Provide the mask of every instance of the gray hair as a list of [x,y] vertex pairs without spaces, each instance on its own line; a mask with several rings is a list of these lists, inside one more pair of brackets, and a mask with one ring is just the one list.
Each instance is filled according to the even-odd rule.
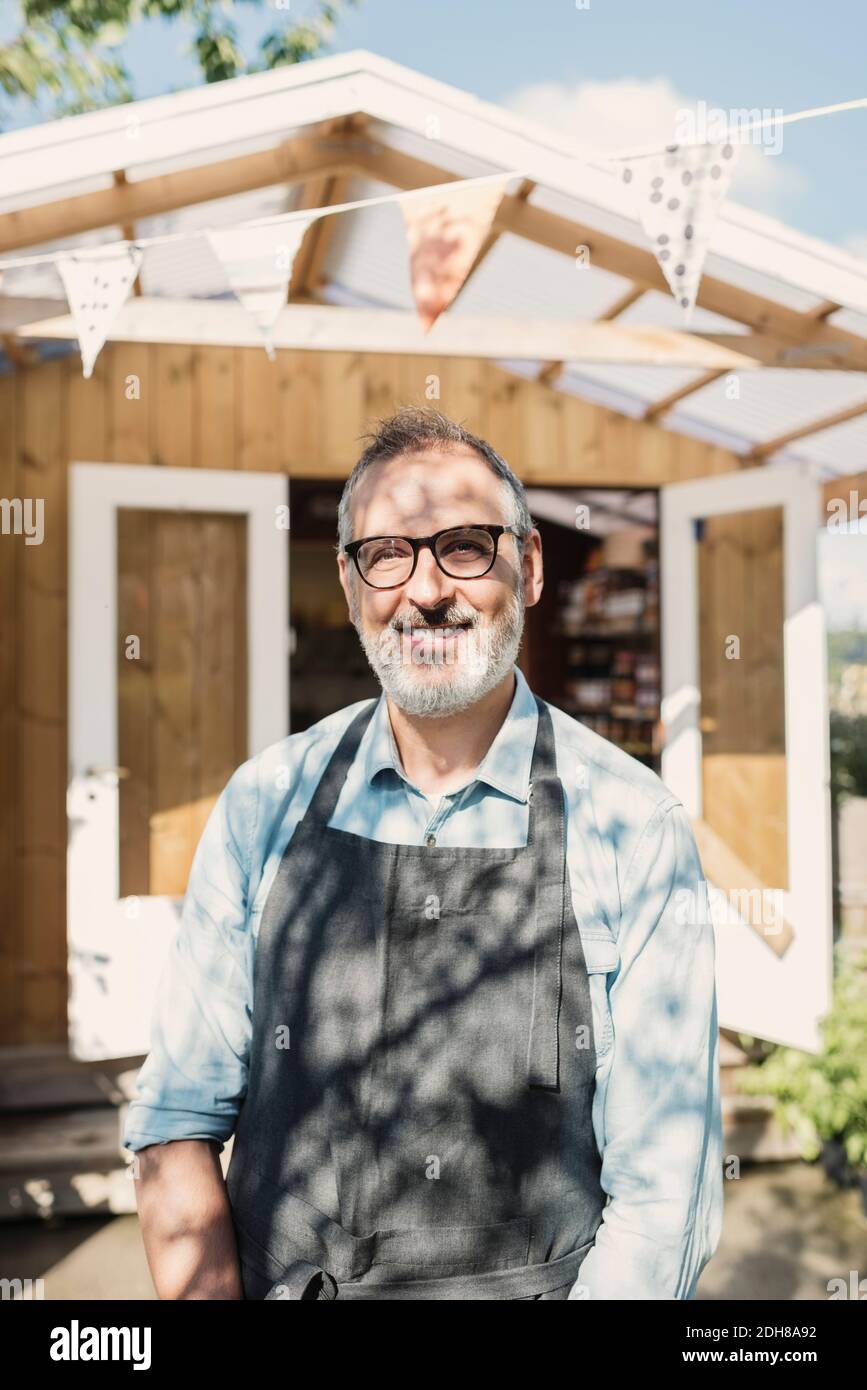
[[351,499],[360,479],[371,464],[403,454],[420,454],[437,448],[446,449],[462,446],[475,450],[502,481],[507,495],[507,512],[511,511],[511,522],[519,531],[518,545],[521,555],[526,540],[534,526],[527,504],[524,486],[505,461],[490,444],[435,409],[409,405],[401,408],[390,418],[380,420],[376,432],[363,436],[371,441],[354,466],[344,486],[338,507],[338,550],[352,540]]

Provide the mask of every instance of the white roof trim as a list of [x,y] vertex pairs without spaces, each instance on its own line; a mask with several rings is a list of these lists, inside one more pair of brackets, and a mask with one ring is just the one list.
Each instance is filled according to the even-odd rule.
[[[37,194],[40,202],[59,181],[59,170],[68,186],[71,172],[83,180],[124,168],[134,177],[135,166],[196,153],[218,159],[226,141],[278,139],[310,123],[363,110],[375,118],[425,137],[428,119],[435,112],[441,116],[441,141],[430,141],[433,161],[448,165],[448,146],[499,168],[522,169],[538,183],[622,218],[634,234],[637,222],[631,194],[612,169],[586,163],[586,151],[551,130],[441,82],[362,49],[58,121],[0,136],[0,181],[6,206]],[[867,313],[867,264],[832,245],[800,233],[771,218],[726,201],[716,225],[712,250],[717,254],[825,299]],[[215,111],[224,113],[224,121],[214,121]]]

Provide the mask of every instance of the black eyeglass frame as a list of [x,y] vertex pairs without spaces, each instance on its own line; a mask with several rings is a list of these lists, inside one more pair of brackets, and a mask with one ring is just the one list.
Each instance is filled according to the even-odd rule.
[[[421,538],[392,535],[385,535],[366,537],[349,543],[343,547],[343,553],[349,556],[361,578],[368,586],[381,591],[400,587],[411,579],[417,566],[419,552],[423,548],[429,548],[438,567],[450,578],[481,578],[490,572],[497,559],[499,539],[504,533],[510,533],[520,540],[521,534],[519,528],[513,525],[489,524],[467,524],[443,528],[429,536]],[[439,538],[448,533],[467,530],[484,531],[492,537],[494,547],[490,563],[481,574],[470,576],[452,574],[445,568],[436,552],[435,545]],[[358,552],[361,546],[380,539],[385,540],[402,540],[411,546],[413,554],[411,570],[407,576],[397,584],[385,585],[374,584],[366,578],[361,569],[358,558]]]

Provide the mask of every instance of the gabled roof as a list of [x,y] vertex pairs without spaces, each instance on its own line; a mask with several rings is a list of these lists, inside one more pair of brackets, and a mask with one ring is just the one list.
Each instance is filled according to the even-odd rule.
[[[303,206],[349,201],[431,182],[519,169],[527,178],[449,315],[582,322],[596,319],[680,329],[683,322],[647,245],[631,196],[613,164],[586,162],[591,153],[563,135],[374,54],[356,51],[0,135],[0,256],[241,221]],[[736,410],[727,395],[724,374],[676,367],[533,361],[504,362],[510,369],[544,377],[559,388],[760,458],[806,457],[828,475],[861,469],[867,448],[867,372],[767,366],[742,373]],[[867,262],[726,199],[717,222],[691,330],[713,334],[767,335],[791,353],[867,363]],[[412,309],[403,232],[393,207],[381,206],[327,220],[328,232],[307,259],[305,291],[319,302]],[[198,238],[154,248],[146,256],[141,283],[147,296],[225,297],[222,271]],[[56,269],[46,266],[6,272],[3,294],[60,298]],[[579,241],[590,246],[590,267],[577,271],[573,254]],[[800,433],[823,420],[837,421],[819,433]]]

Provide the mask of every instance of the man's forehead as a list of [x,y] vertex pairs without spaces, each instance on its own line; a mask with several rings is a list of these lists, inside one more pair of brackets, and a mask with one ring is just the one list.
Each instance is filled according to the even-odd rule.
[[[462,447],[450,451],[431,450],[421,454],[403,454],[371,464],[358,483],[355,500],[355,516],[360,519],[387,516],[389,526],[400,519],[403,524],[414,523],[436,512],[461,512],[467,505],[475,509],[483,502],[489,512],[494,507],[498,515],[475,516],[475,520],[497,521],[502,507],[502,481],[476,452]],[[445,518],[444,524],[470,518],[457,516]]]

